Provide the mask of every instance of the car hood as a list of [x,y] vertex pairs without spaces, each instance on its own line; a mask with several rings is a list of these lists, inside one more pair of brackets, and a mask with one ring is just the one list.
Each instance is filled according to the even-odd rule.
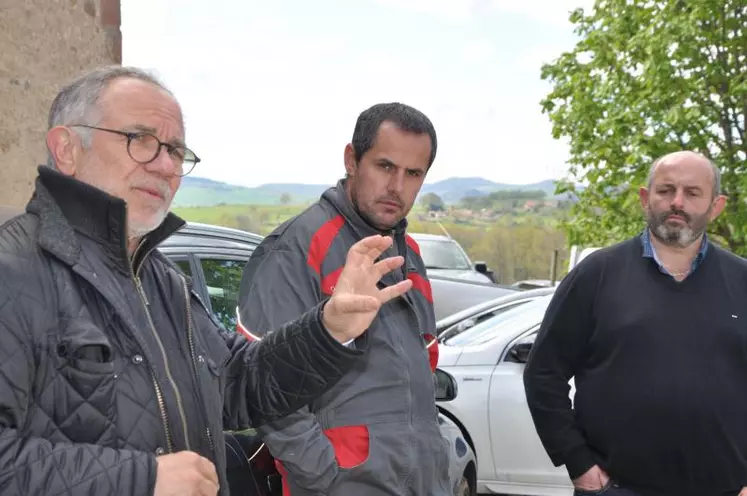
[[472,270],[440,269],[427,269],[427,274],[436,276],[480,282],[484,283],[491,282],[487,276],[476,271]]
[[462,347],[455,347],[447,345],[443,343],[439,343],[439,349],[438,366],[455,366],[458,361],[463,349]]

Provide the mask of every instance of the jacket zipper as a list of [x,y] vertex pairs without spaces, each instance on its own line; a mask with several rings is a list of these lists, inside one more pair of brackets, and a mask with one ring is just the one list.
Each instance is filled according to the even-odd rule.
[[[156,330],[149,308],[149,302],[143,288],[139,275],[140,268],[152,249],[144,255],[143,260],[138,268],[137,273],[133,270],[132,263],[130,263],[130,272],[138,293],[142,301],[149,324],[150,329],[158,344],[164,361],[164,366],[167,377],[174,391],[176,397],[178,409],[182,423],[183,431],[187,450],[191,450],[185,413],[180,392],[171,374],[165,349],[159,335]],[[156,392],[157,400],[166,435],[168,452],[172,453],[174,449],[172,433],[169,426],[168,415],[162,391],[156,379],[155,371],[151,367],[151,376],[154,386]],[[133,261],[137,253],[137,249],[132,258]]]
[[[196,356],[194,342],[192,317],[190,295],[189,289],[186,280],[182,277],[181,277],[185,298],[187,312],[188,332],[188,340],[193,367],[193,369],[198,386],[199,384],[199,378],[197,370]],[[205,423],[205,430],[211,452],[214,452],[214,445],[210,428],[206,418]],[[205,411],[204,404],[202,410]]]
[[162,392],[156,380],[154,371],[151,367],[150,372],[156,395],[157,401],[159,409],[165,432],[167,444],[167,453],[173,453],[173,444],[167,413],[165,407],[165,403]]

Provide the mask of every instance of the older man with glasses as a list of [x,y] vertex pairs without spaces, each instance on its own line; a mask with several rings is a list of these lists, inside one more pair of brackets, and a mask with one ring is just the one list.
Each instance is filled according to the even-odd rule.
[[51,107],[47,137],[48,165],[39,167],[35,191],[24,213],[0,225],[0,495],[208,495],[227,494],[224,429],[240,429],[278,418],[297,410],[335,384],[366,352],[342,345],[365,332],[383,303],[408,291],[409,282],[379,291],[378,279],[403,264],[400,256],[375,262],[391,243],[389,237],[369,236],[351,248],[335,294],[259,343],[249,343],[240,335],[224,331],[215,321],[190,287],[191,283],[154,248],[185,223],[168,210],[182,178],[200,161],[185,144],[181,108],[172,94],[148,73],[133,68],[105,67],[83,75],[60,92]]

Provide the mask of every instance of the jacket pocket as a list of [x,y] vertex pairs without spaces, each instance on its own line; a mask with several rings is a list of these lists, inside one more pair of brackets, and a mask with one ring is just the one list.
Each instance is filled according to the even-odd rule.
[[73,442],[114,445],[116,437],[116,380],[114,350],[106,337],[92,322],[72,321],[61,336],[52,336],[50,349],[57,376],[50,381],[53,386],[55,400],[53,409],[47,413],[63,433]]
[[381,429],[387,429],[390,425],[381,425],[365,426],[361,425],[331,429],[325,431],[334,447],[339,468],[338,473],[328,490],[324,492],[324,496],[347,496],[359,493],[361,487],[377,488],[377,494],[404,494],[410,488],[399,487],[397,483],[397,474],[401,466],[392,459],[398,447],[393,448],[377,437]]
[[574,496],[591,496],[602,495],[607,494],[610,489],[616,487],[612,480],[609,480],[604,486],[598,489],[593,490],[589,490],[574,488]]
[[367,426],[363,425],[328,428],[324,432],[334,449],[339,469],[348,470],[364,465],[370,459],[370,434]]

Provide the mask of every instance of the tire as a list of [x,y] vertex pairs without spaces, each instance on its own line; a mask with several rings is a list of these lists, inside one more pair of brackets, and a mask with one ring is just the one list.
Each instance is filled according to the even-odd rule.
[[463,475],[457,487],[455,492],[455,496],[471,496],[472,494],[471,488],[468,479],[466,475]]

